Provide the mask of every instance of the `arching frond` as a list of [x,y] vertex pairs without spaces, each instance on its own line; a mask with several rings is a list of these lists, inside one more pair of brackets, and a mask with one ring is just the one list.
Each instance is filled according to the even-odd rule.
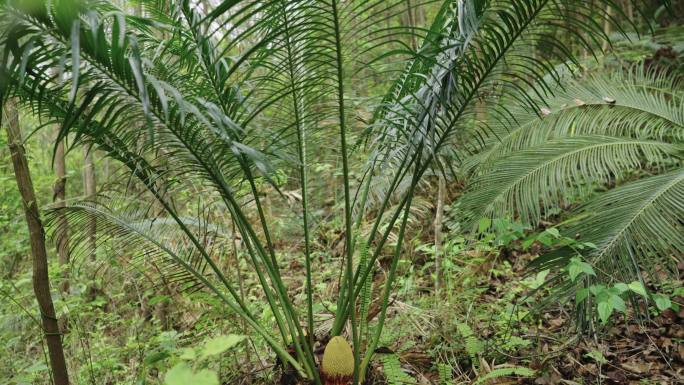
[[578,195],[586,194],[601,185],[617,178],[626,171],[645,166],[663,166],[674,155],[682,151],[682,147],[665,142],[637,139],[602,136],[574,136],[545,142],[538,146],[515,152],[510,155],[495,162],[483,173],[473,178],[460,202],[469,224],[484,217],[504,217],[511,213],[517,214],[524,222],[535,224],[539,222],[549,208],[562,206],[575,200]]
[[580,135],[604,135],[678,142],[684,141],[684,89],[680,80],[664,72],[645,71],[642,66],[635,66],[631,71],[606,74],[592,74],[584,78],[566,80],[554,97],[539,101],[539,105],[546,105],[537,111],[521,108],[508,108],[513,114],[502,121],[493,116],[485,123],[493,133],[486,148],[465,160],[463,174],[484,173],[498,160],[502,159],[517,151],[534,147],[549,140]]
[[[160,274],[164,280],[155,280],[149,283],[155,286],[161,282],[179,284],[182,288],[188,289],[204,286],[201,277],[211,282],[216,279],[210,271],[207,262],[183,232],[179,231],[175,222],[161,218],[149,218],[147,207],[139,204],[133,205],[127,200],[124,207],[109,207],[103,204],[103,196],[97,204],[88,202],[74,203],[48,211],[46,217],[46,224],[54,233],[58,230],[57,226],[68,222],[69,229],[73,234],[70,240],[70,254],[73,263],[79,264],[78,260],[92,254],[90,238],[84,236],[88,227],[95,220],[99,234],[96,240],[97,246],[104,250],[112,249],[117,251],[110,257],[120,260],[124,257],[139,269],[149,271],[148,278]],[[222,242],[228,240],[222,230],[205,223],[199,222],[193,218],[184,218],[183,221],[188,227],[192,227],[214,256],[218,253]],[[57,220],[62,216],[67,219],[67,222]],[[114,202],[110,199],[106,199],[109,204]],[[156,269],[149,269],[153,264]],[[219,285],[216,281],[211,285]]]
[[[374,177],[391,181],[385,189],[385,199],[379,204],[381,216],[375,221],[380,222],[390,199],[396,197],[404,202],[398,206],[401,210],[427,169],[436,165],[438,172],[444,172],[445,166],[439,162],[441,155],[453,154],[457,144],[477,118],[477,113],[492,100],[505,99],[514,101],[532,110],[539,110],[538,100],[550,96],[561,76],[562,68],[557,64],[577,62],[567,47],[567,38],[591,52],[600,49],[600,42],[606,38],[602,28],[592,17],[597,9],[592,4],[582,1],[517,0],[513,1],[456,1],[452,9],[441,12],[441,34],[429,35],[432,39],[424,44],[425,50],[410,62],[403,76],[384,100],[375,116],[372,132],[377,140],[372,146],[374,152],[371,157],[363,190],[375,185],[372,181]],[[608,0],[598,11],[607,22],[614,22],[607,9],[615,8],[615,15],[623,12]],[[496,115],[510,116],[507,105],[496,109]],[[546,54],[537,58],[528,54],[543,46]],[[406,182],[410,187],[405,193],[396,194]],[[375,241],[376,232],[371,232],[368,243]],[[391,221],[398,221],[399,215],[395,211]],[[367,272],[357,272],[357,276],[367,275]],[[548,33],[550,27],[557,30],[553,33]]]
[[[587,202],[572,213],[573,220],[561,228],[567,236],[577,237],[580,241],[593,243],[598,247],[587,252],[586,258],[595,265],[598,278],[603,281],[628,282],[641,279],[640,271],[648,271],[653,281],[658,279],[657,271],[676,271],[676,263],[681,262],[684,252],[684,170],[680,168],[671,172],[631,182],[602,194]],[[566,266],[572,254],[561,250],[539,258],[533,262],[533,267],[542,268]]]
[[[570,39],[592,52],[600,46],[600,41],[606,38],[602,29],[591,17],[597,8],[587,2],[575,1],[516,0],[512,1],[473,2],[459,1],[453,14],[445,23],[445,36],[432,45],[431,61],[419,56],[408,68],[402,81],[413,88],[395,86],[393,99],[385,100],[376,123],[380,146],[386,158],[391,159],[408,151],[415,151],[420,141],[427,161],[458,137],[458,131],[462,130],[470,119],[475,119],[480,103],[495,96],[514,101],[533,110],[540,109],[539,100],[552,96],[561,71],[555,64],[575,61],[573,54],[566,47],[568,43],[559,41],[559,36]],[[544,57],[532,57],[528,54],[541,46],[547,48]],[[502,104],[496,114],[503,116],[511,115]],[[557,34],[544,33],[550,26],[558,28]],[[607,2],[608,9],[616,5],[611,2]],[[621,9],[615,9],[616,14],[622,13]],[[558,23],[560,14],[564,22]],[[607,20],[612,20],[608,11]]]

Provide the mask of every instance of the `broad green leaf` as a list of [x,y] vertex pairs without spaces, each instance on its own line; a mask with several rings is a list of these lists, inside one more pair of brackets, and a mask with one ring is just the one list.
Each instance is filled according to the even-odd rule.
[[652,296],[657,308],[659,311],[663,311],[672,307],[672,304],[670,299],[669,296],[661,294],[656,294]]
[[210,370],[204,369],[197,372],[194,372],[188,364],[184,363],[180,363],[168,371],[165,376],[164,385],[219,385],[219,380],[217,374]]
[[548,233],[544,232],[539,235],[536,239],[538,241],[544,245],[545,246],[549,247],[553,245],[554,244],[554,240]]
[[543,270],[538,273],[537,272],[536,281],[538,282],[542,282],[546,280],[546,278],[550,272],[550,269],[546,269],[544,270]]
[[598,311],[599,317],[601,320],[603,324],[607,323],[613,311],[613,304],[607,301],[603,301],[598,304]]
[[581,268],[583,273],[594,276],[596,275],[592,266],[589,264],[585,262],[581,262],[580,265]]
[[247,337],[240,335],[232,335],[222,335],[214,337],[206,342],[202,350],[200,355],[202,359],[214,355],[218,355],[235,346]]
[[617,295],[621,294],[621,292],[619,288],[615,286],[609,288],[605,291],[610,295]]
[[605,357],[600,351],[596,350],[592,350],[592,351],[584,355],[587,357],[591,358],[598,363],[604,364],[608,362],[608,361]]
[[601,285],[593,285],[589,287],[590,292],[596,296],[598,296],[605,291],[605,286]]
[[560,233],[558,229],[554,227],[553,227],[545,229],[545,232],[551,235],[555,238],[559,238],[560,237]]
[[589,275],[595,276],[595,273],[591,265],[583,261],[579,258],[576,257],[571,259],[571,261],[568,266],[568,272],[571,279],[574,282],[579,275],[583,273]]
[[589,293],[589,289],[587,288],[582,288],[577,291],[575,295],[576,303],[579,303],[583,301],[588,297]]
[[568,273],[570,276],[570,280],[575,281],[579,275],[583,273],[589,275],[597,275],[594,272],[594,268],[590,267],[592,266],[578,258],[572,258],[568,267]]
[[522,246],[524,250],[526,250],[538,239],[534,237],[531,237],[526,239],[522,242]]
[[645,297],[647,296],[647,293],[645,288],[641,282],[637,281],[632,281],[628,286],[631,291],[637,294],[641,295]]
[[626,310],[626,305],[624,301],[620,296],[616,295],[611,295],[610,300],[611,304],[614,309],[624,313]]
[[579,274],[581,273],[581,269],[578,265],[574,264],[570,264],[568,268],[568,272],[571,280],[574,282]]

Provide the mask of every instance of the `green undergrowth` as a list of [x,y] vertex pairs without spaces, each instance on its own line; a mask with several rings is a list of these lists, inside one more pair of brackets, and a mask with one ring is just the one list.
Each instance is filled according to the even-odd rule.
[[[669,309],[680,310],[674,298],[682,292],[681,283],[669,280],[647,283],[648,289],[640,282],[616,282],[609,286],[590,284],[594,273],[592,266],[584,261],[579,253],[568,265],[556,270],[533,271],[528,268],[530,262],[546,251],[569,244],[579,251],[593,246],[562,237],[555,228],[535,230],[505,219],[481,222],[479,234],[469,237],[458,236],[446,240],[443,267],[446,288],[438,295],[427,289],[433,277],[431,264],[416,258],[411,267],[405,267],[406,274],[411,276],[398,281],[412,290],[399,290],[392,307],[392,315],[382,341],[385,353],[378,361],[378,367],[390,384],[415,384],[426,378],[438,384],[473,383],[484,384],[496,378],[540,378],[552,374],[554,363],[571,348],[577,347],[583,335],[595,334],[599,340],[616,325],[643,321],[633,310],[647,308],[646,316],[656,316]],[[582,313],[578,310],[587,308],[596,329],[584,332],[580,326]],[[429,245],[418,245],[418,252],[428,255],[433,251]],[[567,285],[574,289],[568,291],[557,290]]]

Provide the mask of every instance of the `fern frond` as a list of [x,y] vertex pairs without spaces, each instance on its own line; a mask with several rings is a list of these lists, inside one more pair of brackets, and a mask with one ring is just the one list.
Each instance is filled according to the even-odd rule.
[[478,355],[482,352],[484,348],[484,344],[475,334],[468,324],[459,321],[456,325],[459,333],[464,340],[464,346],[467,353],[472,362],[478,362]]
[[[151,279],[157,272],[163,279],[149,282],[154,285],[164,281],[178,283],[185,288],[195,288],[202,283],[198,276],[211,280],[215,279],[208,268],[207,263],[184,234],[176,229],[175,222],[159,218],[148,218],[144,207],[136,208],[128,202],[128,208],[113,209],[111,205],[112,201],[107,199],[109,206],[104,205],[104,197],[97,204],[87,202],[75,203],[48,211],[46,217],[46,227],[55,233],[58,225],[65,223],[58,220],[61,215],[67,218],[69,229],[75,234],[70,240],[70,255],[75,261],[92,254],[91,245],[87,237],[81,236],[92,221],[96,221],[99,235],[96,239],[98,248],[105,249],[105,245],[112,247],[116,252],[113,258],[121,259],[128,256],[138,269],[150,271],[149,266],[153,265],[158,268],[146,276]],[[221,232],[212,226],[212,230],[200,237],[212,248],[220,245]],[[189,226],[199,230],[210,229],[192,219],[188,218],[183,221]]]
[[383,364],[383,373],[389,385],[404,385],[415,384],[416,380],[410,376],[402,369],[401,364],[399,357],[395,354],[383,354],[381,360]]

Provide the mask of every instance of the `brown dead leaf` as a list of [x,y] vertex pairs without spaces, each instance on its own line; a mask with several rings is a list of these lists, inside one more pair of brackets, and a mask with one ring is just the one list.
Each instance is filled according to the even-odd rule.
[[617,370],[613,370],[605,373],[605,374],[608,379],[614,383],[618,384],[622,384],[626,382],[627,378],[623,371]]
[[554,371],[550,371],[550,372],[544,374],[536,379],[534,383],[538,385],[557,385],[562,383],[562,378],[558,373]]
[[643,362],[624,362],[620,364],[621,367],[633,373],[639,374],[643,374],[648,372],[651,369],[652,365],[651,363]]
[[557,318],[549,320],[549,324],[554,328],[556,328],[560,327],[564,324],[566,320],[562,318]]

